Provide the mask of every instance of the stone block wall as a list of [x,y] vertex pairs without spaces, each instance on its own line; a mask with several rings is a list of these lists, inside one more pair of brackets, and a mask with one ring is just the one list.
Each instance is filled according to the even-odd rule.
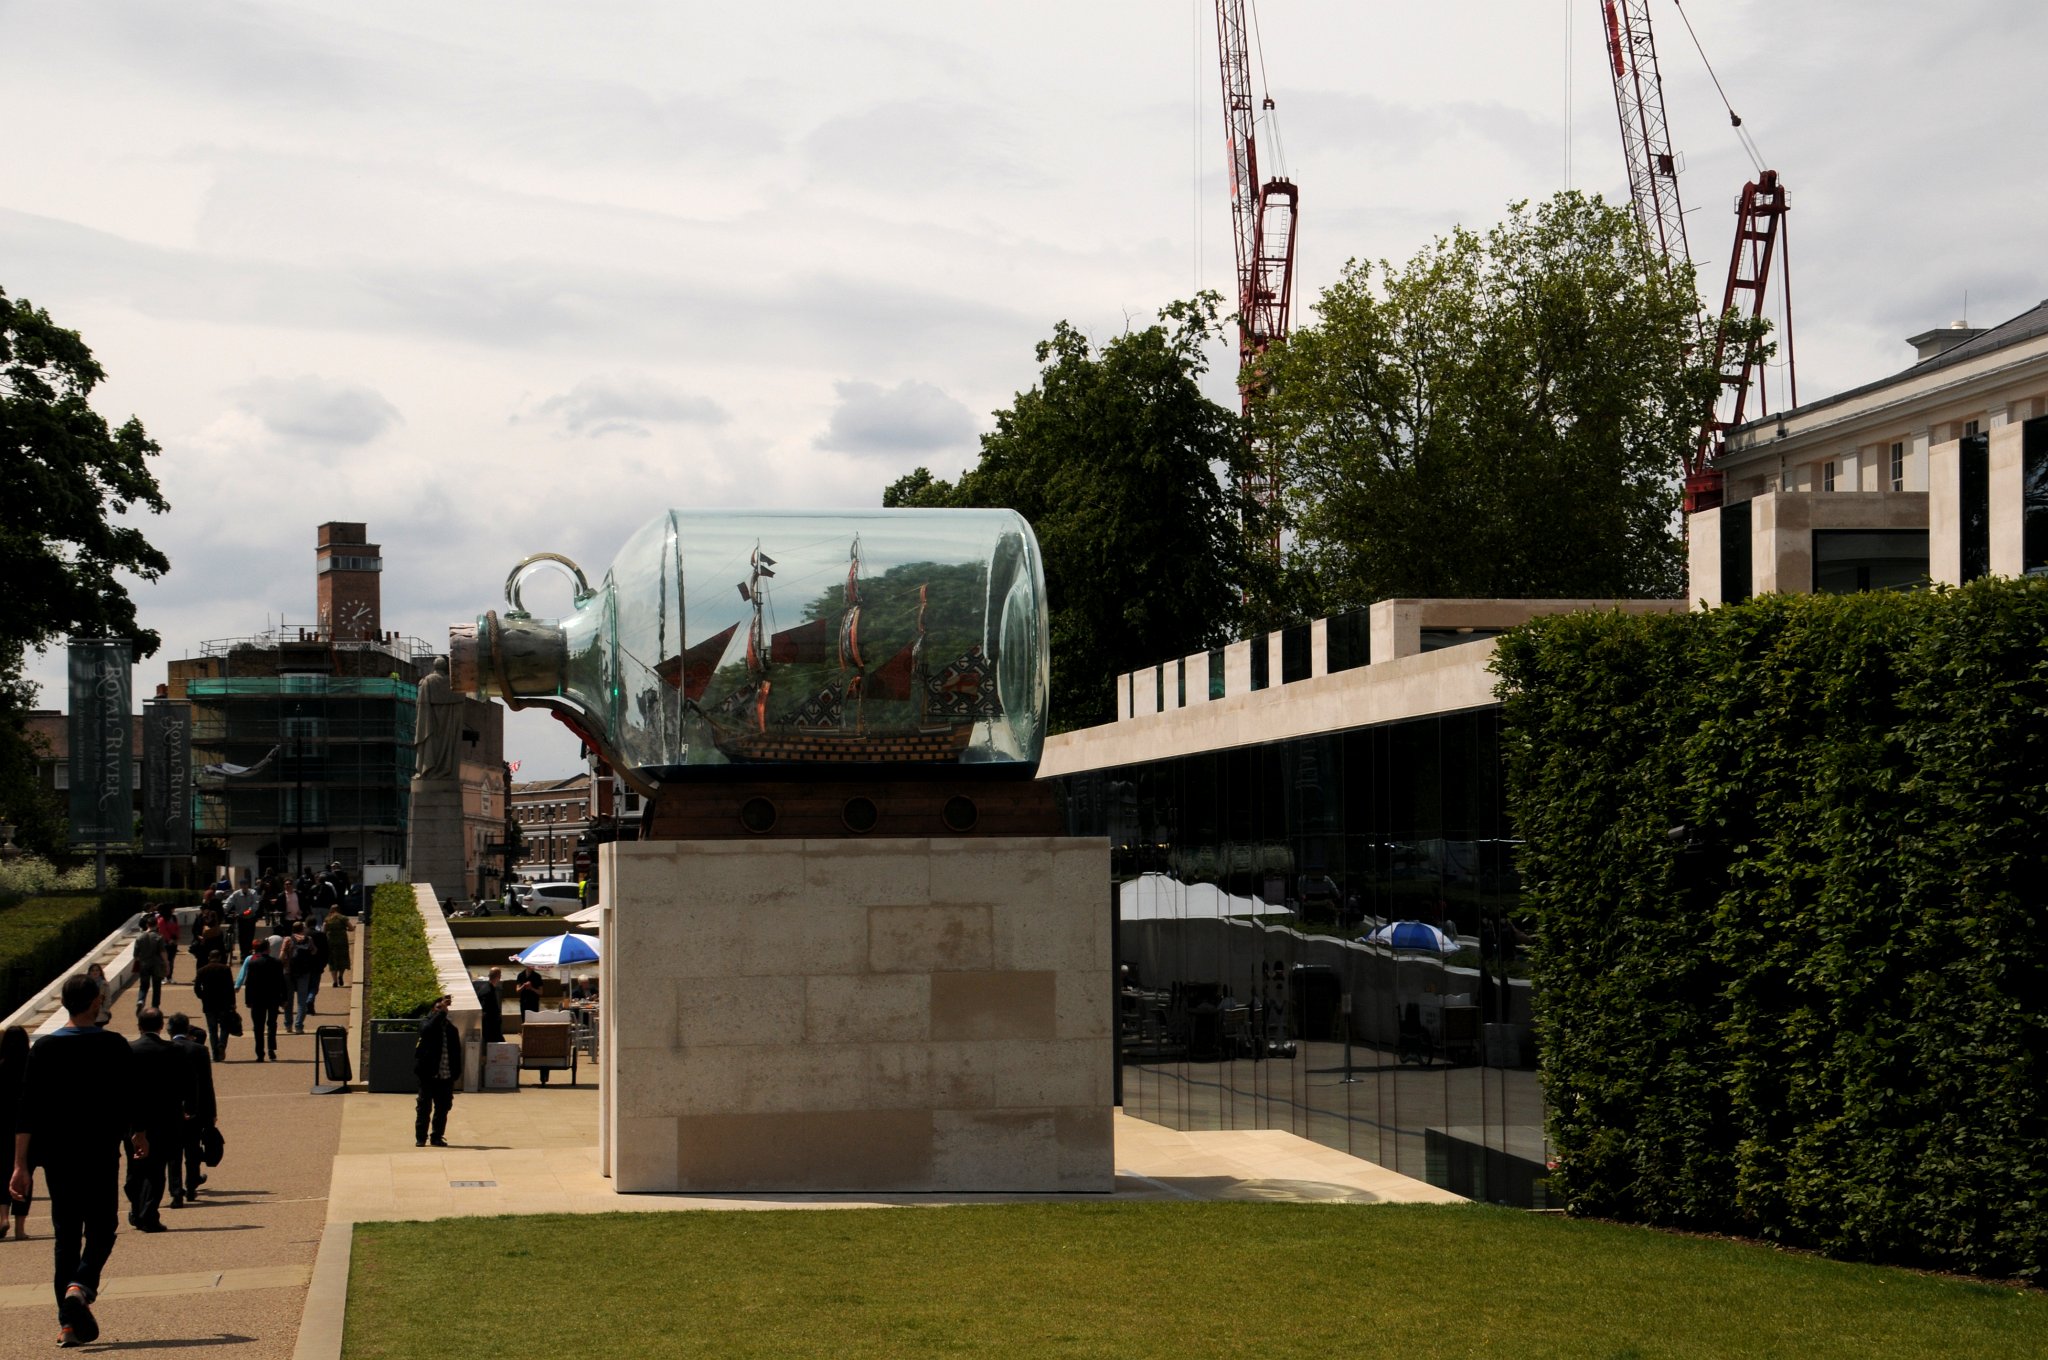
[[620,842],[600,849],[605,906],[605,1159],[620,1191],[1109,1191],[1113,1185],[1113,1007],[1108,845],[1095,839],[949,839]]

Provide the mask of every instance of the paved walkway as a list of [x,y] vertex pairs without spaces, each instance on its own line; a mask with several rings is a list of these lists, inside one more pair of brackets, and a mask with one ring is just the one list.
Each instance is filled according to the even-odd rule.
[[[540,1086],[530,1073],[519,1091],[457,1095],[444,1150],[412,1146],[412,1096],[369,1094],[359,1082],[346,1096],[314,1096],[311,1035],[279,1037],[281,1064],[255,1064],[249,1039],[231,1040],[228,1061],[214,1067],[227,1153],[193,1207],[164,1212],[172,1231],[151,1236],[123,1228],[108,1268],[99,1308],[104,1339],[86,1351],[220,1350],[235,1360],[332,1360],[340,1354],[352,1225],[357,1222],[528,1213],[664,1212],[688,1209],[805,1209],[1071,1199],[1099,1204],[1101,1195],[833,1195],[747,1196],[617,1195],[598,1171],[596,1071],[587,1068],[581,1086]],[[1279,1130],[1180,1132],[1118,1114],[1116,1121],[1116,1201],[1221,1200],[1453,1203],[1454,1194]],[[48,1219],[40,1200],[30,1218],[31,1242],[0,1241],[0,1356],[41,1353],[55,1332]],[[327,989],[318,1019],[338,1024],[339,1002],[360,1003],[360,989]],[[165,986],[170,1009],[191,1003],[189,957],[180,956],[181,979]],[[115,1029],[133,1035],[133,998],[117,999]],[[346,1021],[358,1032],[359,1008]]]
[[[237,1360],[284,1360],[292,1356],[323,1229],[345,1097],[313,1097],[312,1037],[279,1034],[280,1063],[254,1063],[251,1039],[230,1039],[227,1060],[213,1067],[226,1153],[191,1206],[162,1212],[170,1231],[145,1235],[122,1224],[95,1310],[104,1335],[94,1350],[203,1352],[215,1348]],[[52,1243],[40,1174],[26,1242],[0,1240],[0,1356],[39,1354],[54,1347],[57,1329],[51,1283]],[[163,987],[163,1007],[198,1016],[191,957],[180,952],[175,977]],[[356,988],[336,989],[323,986],[314,1021],[337,1022]],[[135,1036],[133,991],[116,998],[111,1029]]]

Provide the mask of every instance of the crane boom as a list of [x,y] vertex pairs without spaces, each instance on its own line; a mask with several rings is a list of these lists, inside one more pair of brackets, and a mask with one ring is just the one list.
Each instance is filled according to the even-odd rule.
[[1617,109],[1635,216],[1645,239],[1668,270],[1672,261],[1691,263],[1677,183],[1677,162],[1671,144],[1647,0],[1601,0]]
[[[1751,322],[1762,316],[1774,256],[1784,277],[1788,321],[1785,350],[1790,364],[1789,274],[1778,248],[1788,204],[1777,172],[1761,169],[1758,179],[1746,184],[1737,207],[1737,225],[1720,312],[1707,322],[1719,385],[1702,418],[1696,442],[1682,453],[1686,514],[1721,505],[1725,478],[1715,465],[1726,431],[1743,420],[1749,391],[1762,365],[1757,342],[1737,344],[1728,322],[1745,309]],[[1678,166],[1671,144],[1647,0],[1600,0],[1634,214],[1644,239],[1653,251],[1652,267],[1671,271],[1675,263],[1692,263],[1676,181]],[[1725,419],[1719,414],[1724,404],[1730,409]]]
[[[1295,230],[1298,188],[1284,176],[1259,183],[1255,109],[1251,85],[1249,41],[1244,0],[1217,0],[1217,19],[1233,220],[1238,311],[1241,407],[1248,413],[1259,396],[1260,383],[1251,375],[1258,356],[1273,342],[1288,334],[1295,252]],[[1268,457],[1255,458],[1253,471],[1245,480],[1245,488],[1262,506],[1270,503],[1275,489]],[[1272,101],[1267,97],[1261,107],[1271,109]]]

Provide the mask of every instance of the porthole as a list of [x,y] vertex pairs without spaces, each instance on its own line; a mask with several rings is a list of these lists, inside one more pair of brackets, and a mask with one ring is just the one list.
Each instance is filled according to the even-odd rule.
[[956,795],[948,799],[943,807],[941,815],[945,826],[953,831],[962,833],[972,830],[978,821],[978,810],[973,800],[965,796]]
[[755,796],[746,800],[741,806],[739,813],[740,821],[745,829],[755,834],[764,834],[774,827],[778,819],[778,811],[776,805],[766,797]]
[[842,810],[842,821],[847,829],[857,834],[864,834],[872,830],[877,823],[879,815],[876,805],[867,797],[853,797],[845,803]]

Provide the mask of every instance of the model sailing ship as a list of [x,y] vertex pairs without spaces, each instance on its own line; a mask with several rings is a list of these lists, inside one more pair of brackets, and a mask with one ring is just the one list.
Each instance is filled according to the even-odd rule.
[[[862,590],[859,536],[852,541],[839,619],[818,618],[768,635],[764,621],[765,580],[774,578],[775,560],[755,548],[750,556],[750,576],[737,587],[750,608],[743,683],[707,706],[703,700],[740,625],[736,623],[662,663],[656,671],[708,723],[715,747],[735,764],[836,763],[956,763],[969,744],[977,725],[1002,714],[992,660],[977,643],[935,673],[926,661],[927,584],[919,586],[915,636],[879,665],[870,668],[861,634]],[[777,669],[830,662],[836,653],[838,677],[782,713],[771,716]],[[867,702],[915,701],[915,722],[871,729],[863,719]]]

